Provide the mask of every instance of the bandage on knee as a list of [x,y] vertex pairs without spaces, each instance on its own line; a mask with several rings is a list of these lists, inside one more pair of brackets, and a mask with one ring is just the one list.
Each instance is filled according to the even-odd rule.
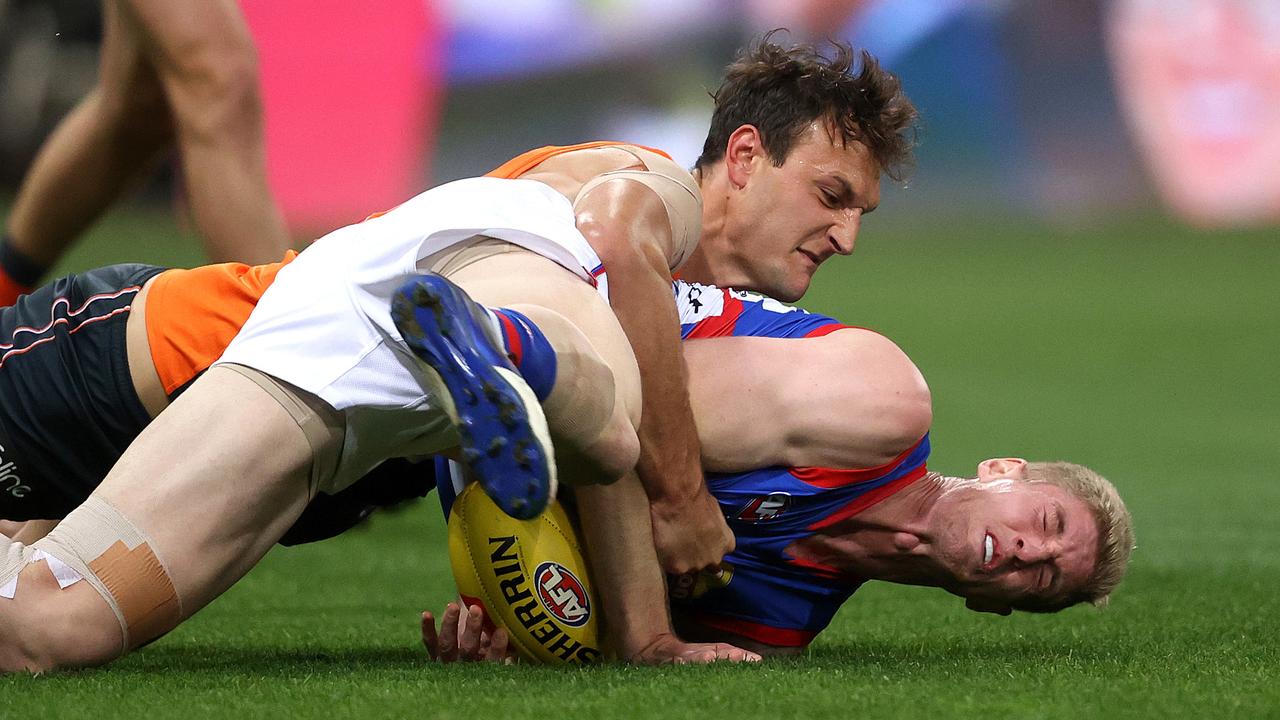
[[0,551],[0,598],[13,600],[16,596],[18,576],[26,566],[44,560],[60,588],[65,588],[82,580],[83,575],[43,550],[17,542],[10,542],[5,550]]
[[122,650],[127,651],[149,642],[176,626],[182,617],[181,603],[171,578],[148,537],[109,503],[96,496],[92,496],[64,519],[49,535],[33,544],[31,548],[59,561],[82,576],[106,601],[118,619],[122,632]]
[[32,550],[21,543],[0,539],[0,598],[13,599],[15,595],[18,575],[24,567],[32,561]]

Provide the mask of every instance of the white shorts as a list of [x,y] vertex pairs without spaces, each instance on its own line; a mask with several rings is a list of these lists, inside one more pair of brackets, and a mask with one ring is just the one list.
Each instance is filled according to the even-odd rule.
[[282,269],[217,363],[235,363],[253,368],[313,394],[344,414],[345,439],[335,475],[317,489],[331,494],[348,486],[387,458],[433,454],[457,444],[457,436],[445,413],[425,390],[418,363],[403,342],[390,317],[391,294],[417,270],[419,261],[479,235],[522,246],[554,261],[596,286],[607,301],[607,287],[598,276],[600,260],[577,228],[574,213],[568,200],[545,184],[529,180],[476,178],[450,183],[425,192],[385,214],[330,233],[313,244]]

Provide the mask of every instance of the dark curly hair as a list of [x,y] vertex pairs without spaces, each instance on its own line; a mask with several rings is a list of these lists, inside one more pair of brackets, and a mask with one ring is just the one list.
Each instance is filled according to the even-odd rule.
[[866,145],[886,175],[900,182],[910,169],[918,112],[903,92],[898,77],[884,69],[868,51],[855,52],[849,44],[832,42],[834,57],[828,60],[813,45],[782,46],[773,42],[774,29],[744,50],[728,68],[724,82],[712,95],[715,107],[708,135],[696,166],[700,170],[724,157],[729,136],[742,125],[753,125],[761,132],[766,151],[775,165],[782,165],[796,139],[814,120],[825,119],[844,142],[856,141]]

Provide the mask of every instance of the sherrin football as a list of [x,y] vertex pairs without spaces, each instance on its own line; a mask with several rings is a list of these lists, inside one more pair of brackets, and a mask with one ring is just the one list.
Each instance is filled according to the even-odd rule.
[[489,621],[507,629],[512,645],[524,659],[549,664],[587,664],[601,659],[599,609],[590,587],[586,561],[569,518],[559,502],[552,502],[541,516],[528,520],[516,520],[503,513],[476,483],[470,483],[456,499],[450,511],[448,530],[451,565],[458,591],[467,605],[480,605]]

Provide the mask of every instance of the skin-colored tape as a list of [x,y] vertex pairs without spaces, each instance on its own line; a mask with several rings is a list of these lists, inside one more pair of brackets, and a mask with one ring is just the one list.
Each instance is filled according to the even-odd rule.
[[301,429],[311,448],[313,460],[309,476],[309,499],[314,498],[318,490],[326,489],[337,473],[345,435],[345,427],[342,415],[319,398],[254,368],[234,363],[223,363],[217,367],[235,372],[253,382],[266,392],[285,410]]
[[701,233],[701,197],[697,187],[686,172],[678,171],[690,181],[686,182],[680,178],[650,170],[625,169],[603,173],[583,184],[577,198],[582,198],[591,190],[603,183],[617,179],[624,179],[642,184],[654,192],[661,200],[667,213],[672,235],[672,253],[668,260],[673,271],[682,266],[696,248]]
[[156,638],[176,626],[181,618],[180,603],[173,583],[149,544],[143,543],[129,550],[123,541],[118,540],[87,566],[117,602],[128,630],[130,649],[138,647]]
[[448,277],[474,263],[492,257],[514,252],[532,252],[506,241],[482,236],[476,236],[467,240],[460,242],[422,259],[418,264],[419,269],[426,272],[433,272]]

